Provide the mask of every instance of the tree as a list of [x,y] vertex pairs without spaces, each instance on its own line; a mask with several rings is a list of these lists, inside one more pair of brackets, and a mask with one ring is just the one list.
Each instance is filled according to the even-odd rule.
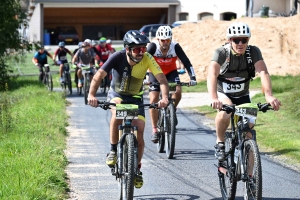
[[16,58],[28,51],[32,50],[32,45],[24,38],[20,37],[18,29],[21,24],[27,24],[26,18],[26,14],[22,11],[21,7],[20,0],[1,0],[0,7],[0,91],[5,89],[5,84],[9,82],[10,76],[9,78],[9,73],[12,73],[12,68],[9,66],[7,64],[8,59]]

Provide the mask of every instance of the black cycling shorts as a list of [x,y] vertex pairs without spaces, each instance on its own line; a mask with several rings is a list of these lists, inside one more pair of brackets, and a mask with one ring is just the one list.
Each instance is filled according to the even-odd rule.
[[[149,86],[149,92],[154,91],[160,92],[160,87],[159,83],[156,79],[154,75],[150,72],[149,75],[149,82],[153,83]],[[173,83],[175,83],[180,84],[180,80],[179,75],[177,71],[178,70],[175,70],[171,72],[166,75],[165,75],[168,81],[168,82]]]

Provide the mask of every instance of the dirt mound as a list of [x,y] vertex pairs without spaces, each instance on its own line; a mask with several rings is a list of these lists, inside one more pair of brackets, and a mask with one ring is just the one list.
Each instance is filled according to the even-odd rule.
[[[247,23],[250,27],[252,36],[248,44],[258,46],[261,51],[270,74],[275,75],[284,75],[288,74],[295,75],[300,74],[300,66],[299,62],[300,58],[300,28],[299,24],[300,20],[300,14],[292,17],[268,18],[243,18],[235,20]],[[214,50],[222,45],[226,42],[226,28],[234,21],[225,21],[205,20],[196,24],[192,23],[187,23],[173,29],[173,39],[181,45],[189,58],[196,72],[197,77],[197,81],[206,80],[208,66],[212,57]],[[185,81],[189,80],[188,75],[183,75],[180,81]]]

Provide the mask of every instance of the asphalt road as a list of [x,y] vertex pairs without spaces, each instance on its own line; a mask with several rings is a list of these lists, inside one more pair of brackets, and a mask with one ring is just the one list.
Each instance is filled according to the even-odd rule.
[[[135,189],[135,199],[140,200],[193,200],[197,199],[210,200],[222,199],[218,183],[217,168],[213,165],[217,163],[214,155],[215,131],[203,125],[204,117],[197,113],[179,108],[177,112],[179,123],[177,127],[176,144],[174,159],[167,159],[165,153],[156,153],[156,145],[150,141],[151,129],[148,111],[146,109],[146,126],[144,136],[146,146],[142,162],[142,169],[144,181],[144,186],[140,189]],[[115,177],[111,175],[110,168],[106,166],[105,162],[106,154],[110,151],[109,132],[110,111],[106,111],[99,108],[93,108],[84,104],[83,96],[78,96],[75,94],[66,98],[71,103],[67,110],[70,116],[68,129],[69,134],[66,153],[69,163],[66,171],[70,181],[70,199],[75,200],[98,200],[117,199],[118,187]],[[300,199],[300,173],[274,162],[267,156],[262,153],[263,185],[263,199],[268,200],[291,200]],[[239,182],[237,192],[237,200],[243,199],[243,185]],[[105,100],[104,96],[99,95],[99,99]]]

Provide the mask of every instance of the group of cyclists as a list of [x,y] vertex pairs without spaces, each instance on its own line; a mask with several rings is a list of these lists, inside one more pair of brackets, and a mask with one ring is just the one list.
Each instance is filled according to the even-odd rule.
[[[68,63],[67,54],[71,55],[71,61],[75,70],[75,75],[74,79],[77,87],[83,87],[83,78],[81,66],[85,65],[86,66],[90,66],[89,74],[91,79],[95,72],[94,67],[98,68],[102,66],[106,61],[110,55],[116,51],[111,45],[111,40],[107,40],[105,37],[101,37],[99,41],[87,39],[82,42],[78,42],[78,47],[72,52],[65,47],[65,42],[59,42],[58,47],[55,51],[53,57],[49,52],[45,50],[43,45],[39,46],[37,51],[32,58],[32,62],[38,67],[40,72],[39,76],[39,80],[42,81],[43,79],[43,66],[48,63],[47,56],[53,60],[54,64],[59,66],[60,84],[64,82],[62,74],[63,74],[63,67],[64,63]],[[110,86],[109,85],[109,78],[106,83],[107,83],[106,87]]]
[[[160,26],[156,33],[156,39],[150,43],[148,38],[137,30],[129,30],[123,37],[124,49],[110,54],[100,48],[101,44],[107,41],[105,38],[100,38],[100,44],[93,49],[93,43],[89,40],[85,40],[79,47],[78,51],[73,53],[72,63],[94,64],[100,67],[91,80],[91,84],[88,99],[88,104],[93,107],[98,107],[98,100],[95,95],[102,79],[111,74],[112,78],[107,96],[107,101],[114,103],[129,103],[138,105],[143,104],[143,89],[144,77],[148,73],[150,82],[149,91],[150,103],[158,103],[158,107],[165,108],[168,104],[168,82],[180,83],[179,73],[176,63],[178,59],[183,66],[182,70],[186,69],[190,78],[190,85],[193,86],[197,84],[196,77],[192,64],[180,45],[172,39],[172,29],[168,26]],[[207,80],[207,87],[211,100],[211,105],[213,109],[221,110],[223,104],[234,104],[238,105],[251,102],[249,94],[249,85],[254,73],[259,73],[262,86],[265,92],[265,98],[275,111],[279,110],[281,103],[272,93],[271,79],[259,48],[255,46],[248,45],[251,35],[250,27],[246,24],[242,22],[234,22],[227,28],[226,35],[228,40],[226,45],[223,45],[215,50],[208,69]],[[225,155],[224,134],[229,125],[230,115],[223,111],[219,111],[216,116],[215,120],[217,139],[216,137],[215,155],[219,162],[223,162]],[[133,121],[133,125],[138,127],[138,166],[139,170],[135,178],[135,187],[140,188],[143,184],[142,172],[140,171],[142,163],[142,159],[145,146],[143,136],[145,125],[145,110],[141,107],[138,112],[138,119]],[[118,127],[123,121],[116,119],[116,113],[112,112],[110,124],[110,140],[111,148],[106,160],[106,164],[111,167],[115,165],[117,161]],[[154,109],[149,109],[152,126],[152,134],[151,139],[153,143],[157,143],[159,131],[156,126],[158,118],[158,112]],[[175,100],[175,108],[180,103],[182,93],[181,86],[177,85],[175,93],[173,97]],[[80,68],[77,72],[78,78],[78,86],[82,85]],[[49,53],[42,49],[40,52],[45,52],[47,56]],[[251,132],[246,137],[252,138]],[[161,92],[161,99],[158,98]],[[255,123],[250,120],[250,124]]]

